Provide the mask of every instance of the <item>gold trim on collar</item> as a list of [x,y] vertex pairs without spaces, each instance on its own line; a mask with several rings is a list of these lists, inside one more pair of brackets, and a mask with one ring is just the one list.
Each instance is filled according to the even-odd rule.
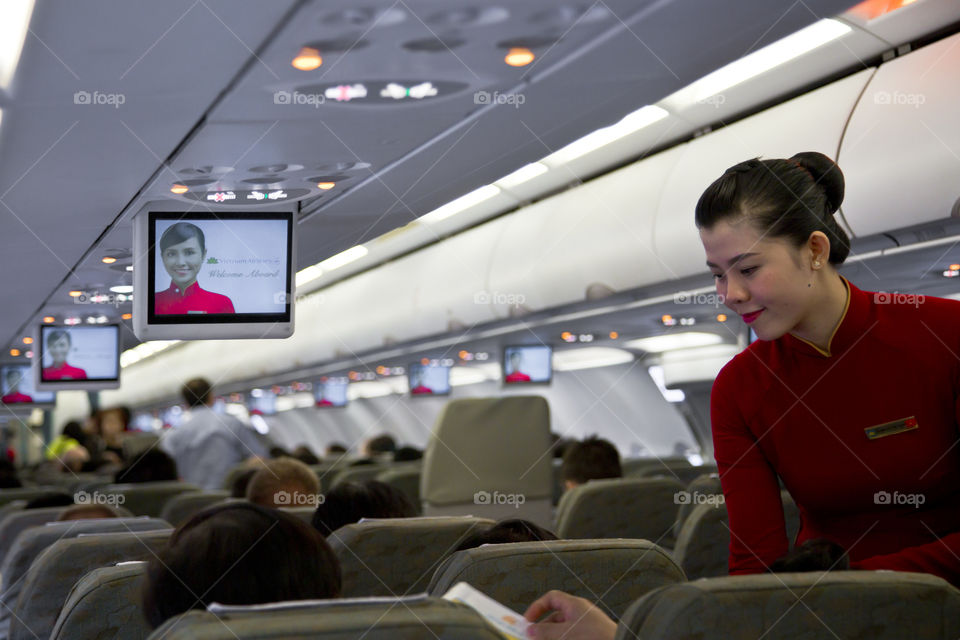
[[847,293],[845,305],[840,319],[834,328],[828,340],[828,348],[826,351],[811,342],[797,336],[792,337],[805,343],[822,355],[826,357],[833,357],[829,347],[832,346],[832,341],[843,322],[849,309],[852,296],[851,293],[849,283],[846,278],[840,276],[845,286]]

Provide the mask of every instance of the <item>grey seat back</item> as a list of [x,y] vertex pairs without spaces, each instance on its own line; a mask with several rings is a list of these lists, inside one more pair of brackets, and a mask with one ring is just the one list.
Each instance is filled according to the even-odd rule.
[[48,638],[73,586],[85,575],[94,569],[129,560],[146,560],[155,556],[166,544],[173,529],[143,532],[106,533],[59,540],[45,550],[28,570],[14,610],[15,614],[10,623],[9,640],[34,640],[38,637]]
[[50,522],[56,521],[60,515],[67,507],[51,507],[16,511],[9,513],[0,520],[0,566],[2,561],[17,535],[23,530],[33,526],[38,526]]
[[277,640],[354,640],[361,638],[368,640],[503,640],[502,636],[486,623],[478,613],[466,605],[433,598],[418,597],[380,602],[339,600],[277,603],[263,607],[211,607],[212,612],[195,610],[169,620],[154,631],[148,640]]
[[121,444],[124,460],[132,460],[154,447],[161,438],[157,433],[145,432],[128,432],[123,439]]
[[684,457],[652,457],[648,458],[632,458],[624,459],[621,463],[621,468],[623,477],[649,477],[655,475],[662,475],[668,473],[668,470],[679,465],[685,465],[689,466],[689,461]]
[[390,464],[370,464],[347,467],[334,472],[328,487],[333,488],[342,483],[350,482],[362,484],[367,481],[372,480],[380,473],[390,468]]
[[9,618],[10,610],[16,603],[28,570],[32,564],[44,550],[58,540],[76,537],[82,534],[116,532],[135,532],[168,529],[169,524],[161,520],[145,518],[117,518],[96,520],[79,520],[49,523],[43,526],[31,527],[20,532],[0,566],[0,621]]
[[722,495],[722,489],[718,474],[703,474],[694,479],[687,487],[681,499],[674,527],[674,537],[678,539],[682,528],[685,521],[697,504],[716,500],[711,500],[711,496]]
[[420,494],[423,502],[423,513],[428,516],[451,515],[472,515],[494,519],[525,518],[550,529],[552,523],[552,466],[549,407],[546,399],[538,396],[511,396],[507,397],[458,399],[447,403],[438,418],[424,455]]
[[930,575],[895,572],[850,571],[846,572],[771,574],[711,578],[661,588],[648,594],[632,605],[621,620],[616,640],[636,639],[651,640],[755,640],[759,638],[781,638],[789,640],[818,640],[824,638],[869,638],[873,640],[900,640],[907,638],[954,640],[960,636],[960,592],[941,579]]
[[418,513],[422,510],[420,495],[420,483],[422,464],[418,461],[407,463],[397,463],[380,472],[374,479],[389,485],[402,492],[411,501]]
[[178,527],[196,513],[209,506],[224,502],[229,499],[229,491],[190,491],[173,496],[164,506],[160,517],[175,527]]
[[561,538],[624,538],[647,539],[663,547],[672,548],[674,544],[673,528],[678,508],[678,497],[685,487],[675,480],[666,478],[635,479],[630,477],[606,480],[593,480],[569,490],[562,498],[557,510],[556,533]]
[[117,503],[123,506],[136,515],[140,516],[159,517],[166,502],[182,493],[199,491],[200,488],[192,484],[176,481],[156,482],[108,485],[97,490],[100,493],[110,496],[122,496],[122,500],[118,498]]
[[28,502],[36,498],[43,497],[54,494],[59,494],[63,492],[59,487],[36,487],[34,488],[13,488],[0,490],[0,507],[14,501],[22,500]]
[[684,581],[685,575],[665,550],[646,540],[619,539],[615,540],[563,540],[486,545],[457,552],[448,558],[434,575],[428,588],[429,594],[439,596],[459,582],[466,582],[506,606],[521,613],[548,589],[558,589],[597,603],[611,616],[618,617],[638,598],[659,587]]
[[87,574],[76,583],[68,595],[54,626],[50,640],[145,640],[152,630],[143,615],[141,593],[147,563],[143,561],[133,561],[95,569]]
[[432,518],[407,518],[370,520],[341,527],[326,537],[341,565],[343,597],[398,596],[424,591],[433,573],[447,555],[453,552],[465,538],[478,527],[487,527],[495,523],[490,520],[468,517],[436,517]]

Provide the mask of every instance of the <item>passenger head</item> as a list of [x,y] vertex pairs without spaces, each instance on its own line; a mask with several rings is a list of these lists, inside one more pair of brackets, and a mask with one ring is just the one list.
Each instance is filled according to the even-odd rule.
[[67,521],[89,519],[97,519],[116,518],[122,516],[119,512],[107,505],[95,504],[84,504],[71,506],[64,510],[57,519],[59,521]]
[[186,288],[196,281],[205,256],[205,241],[203,232],[199,227],[191,223],[179,222],[169,227],[161,236],[160,243],[161,258],[165,268],[174,285],[182,289]]
[[325,457],[340,457],[347,452],[346,448],[343,444],[337,443],[332,443],[327,446],[325,452]]
[[396,443],[393,437],[387,434],[382,434],[368,440],[364,445],[364,454],[370,456],[376,456],[382,454],[388,454],[393,453],[396,449]]
[[762,340],[773,340],[808,322],[811,314],[822,309],[823,285],[837,276],[835,268],[844,262],[849,252],[849,239],[834,217],[844,197],[844,177],[838,166],[822,153],[804,152],[787,159],[749,160],[733,166],[707,188],[697,203],[695,218],[706,254],[707,263],[716,278],[718,293],[729,308],[755,322],[753,328]]
[[70,421],[63,426],[62,435],[74,439],[80,444],[85,446],[87,436],[84,432],[81,424],[76,421]]
[[457,551],[478,547],[484,544],[498,544],[520,542],[527,542],[551,540],[558,540],[556,534],[529,521],[521,519],[507,519],[499,522],[480,532],[471,534],[457,547]]
[[0,456],[0,489],[5,488],[19,488],[23,486],[17,475],[16,469],[12,462],[4,456]]
[[318,507],[312,518],[312,524],[322,535],[327,536],[340,527],[357,522],[363,518],[399,518],[416,516],[416,509],[407,496],[399,489],[378,481],[369,481],[362,484],[346,482],[338,485],[324,494],[324,501]]
[[335,598],[339,596],[341,581],[339,565],[328,544],[317,532],[296,517],[284,512],[248,503],[230,503],[209,508],[193,516],[173,533],[167,545],[148,565],[143,590],[144,613],[150,624],[156,628],[169,618],[214,602],[232,605],[248,605],[293,600]]
[[149,449],[130,461],[115,474],[115,483],[139,483],[169,481],[178,481],[178,472],[175,460],[159,449]]
[[46,345],[46,349],[50,356],[55,366],[62,365],[66,360],[72,345],[71,335],[67,330],[52,330],[47,334]]
[[230,487],[231,498],[245,498],[250,481],[253,477],[260,469],[259,467],[252,467],[239,472],[233,478]]
[[24,509],[31,509],[55,507],[69,506],[74,504],[74,499],[72,495],[64,493],[53,493],[32,499],[24,505]]
[[319,479],[311,469],[301,462],[292,458],[278,458],[267,462],[252,477],[247,487],[246,498],[253,503],[270,507],[284,507],[313,506],[320,489]]
[[203,378],[194,378],[185,383],[181,390],[181,394],[188,408],[211,404],[212,396],[212,384],[207,380]]
[[771,564],[767,572],[772,573],[787,573],[836,570],[841,571],[850,569],[850,560],[844,548],[829,540],[821,538],[808,540]]
[[307,465],[315,465],[319,463],[319,459],[307,445],[299,445],[292,453],[292,457],[302,462]]
[[397,462],[415,461],[423,458],[423,451],[414,447],[408,446],[398,448],[394,453],[393,460]]
[[619,453],[615,447],[609,441],[592,436],[583,441],[570,443],[565,451],[561,468],[561,476],[567,490],[594,479],[617,478],[622,477]]

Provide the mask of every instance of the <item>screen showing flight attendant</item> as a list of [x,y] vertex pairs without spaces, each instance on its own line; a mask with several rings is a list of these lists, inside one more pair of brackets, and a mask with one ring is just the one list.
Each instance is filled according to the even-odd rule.
[[260,390],[258,389],[251,392],[248,401],[248,410],[251,415],[272,415],[276,413],[276,394],[268,390]]
[[445,395],[450,393],[450,367],[441,365],[427,364],[411,364],[408,368],[408,380],[410,393],[413,397],[436,395]]
[[67,384],[79,381],[100,382],[119,382],[119,331],[119,325],[88,326],[64,326],[42,325],[40,329],[39,341],[40,381],[48,389],[47,383],[62,383]]
[[326,408],[343,407],[347,405],[347,396],[348,378],[344,377],[323,377],[315,386],[316,407]]
[[21,404],[25,405],[36,404],[52,404],[55,399],[55,393],[38,391],[34,387],[30,365],[4,365],[0,370],[0,388],[2,388],[2,396],[0,400],[3,404]]
[[228,214],[151,212],[148,221],[150,236],[148,313],[150,323],[284,321],[290,320],[290,276],[292,215],[288,213],[269,214],[261,213]]
[[536,383],[546,383],[550,381],[552,376],[552,347],[545,345],[531,345],[527,346],[507,346],[504,351],[503,369],[504,383],[509,384]]

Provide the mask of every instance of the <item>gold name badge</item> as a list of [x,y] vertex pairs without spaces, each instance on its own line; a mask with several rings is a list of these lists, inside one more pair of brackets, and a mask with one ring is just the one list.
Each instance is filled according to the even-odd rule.
[[864,430],[868,439],[873,440],[917,429],[919,425],[917,419],[913,416],[865,428]]

